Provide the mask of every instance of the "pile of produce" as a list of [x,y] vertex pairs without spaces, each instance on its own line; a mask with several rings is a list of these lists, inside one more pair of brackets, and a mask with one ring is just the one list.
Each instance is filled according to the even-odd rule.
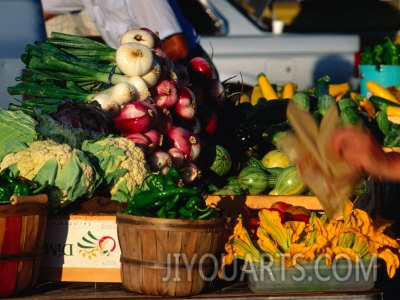
[[[258,224],[254,229],[255,235],[251,235],[244,225],[240,216],[232,233],[225,245],[226,255],[223,259],[223,265],[219,274],[223,277],[225,267],[233,263],[236,258],[253,263],[274,262],[284,262],[286,268],[318,259],[324,260],[327,266],[332,265],[332,261],[338,259],[345,259],[357,262],[379,258],[385,262],[388,276],[393,277],[399,265],[400,246],[396,240],[385,233],[385,229],[392,224],[386,221],[372,220],[365,211],[354,208],[352,203],[348,201],[344,210],[343,219],[339,220],[329,219],[324,215],[320,216],[313,212],[309,212],[304,208],[295,207],[302,212],[294,212],[293,207],[287,203],[279,202],[272,204],[271,208],[261,209],[258,214]],[[293,218],[293,214],[302,218]]]
[[[51,196],[49,200],[55,211],[100,194],[125,205],[132,213],[155,216],[166,202],[159,203],[150,210],[131,203],[137,195],[150,189],[147,183],[155,176],[168,176],[169,171],[179,172],[179,181],[175,181],[175,186],[164,186],[155,193],[164,193],[175,188],[193,189],[193,196],[215,195],[312,195],[312,191],[303,183],[295,168],[281,150],[276,148],[276,140],[292,128],[286,118],[287,103],[292,101],[312,113],[319,122],[331,104],[338,105],[341,121],[345,124],[369,127],[383,146],[394,146],[399,141],[395,136],[398,126],[389,121],[388,115],[393,114],[399,105],[379,92],[391,93],[382,87],[374,86],[374,96],[368,99],[352,91],[348,83],[331,83],[329,76],[320,77],[314,88],[298,92],[295,83],[288,83],[282,86],[271,84],[265,74],[258,75],[259,83],[249,92],[242,90],[239,78],[237,84],[222,82],[216,77],[211,62],[197,56],[184,65],[170,62],[156,33],[146,28],[130,30],[122,37],[120,47],[114,49],[102,43],[82,37],[54,32],[47,41],[27,45],[21,57],[26,66],[24,73],[16,79],[17,84],[8,88],[9,94],[25,96],[18,106],[10,103],[8,110],[0,110],[0,126],[3,133],[0,138],[0,170],[10,170],[14,176],[20,176],[46,186]],[[167,197],[178,209],[191,195],[174,195]],[[203,201],[189,218],[198,218],[202,212],[211,214]],[[367,192],[365,177],[354,193],[358,195]]]
[[[111,48],[104,44],[86,38],[54,32],[46,42],[37,42],[33,45],[27,45],[21,59],[26,65],[26,69],[16,85],[8,88],[10,95],[24,95],[20,105],[10,104],[8,110],[3,110],[2,126],[23,130],[17,120],[22,119],[29,131],[20,135],[5,136],[2,144],[1,169],[11,170],[14,175],[37,181],[52,190],[50,202],[55,210],[60,209],[77,200],[87,199],[95,195],[103,195],[120,202],[133,201],[135,192],[146,190],[144,183],[146,177],[156,175],[166,176],[170,169],[176,169],[183,180],[181,184],[190,184],[200,173],[195,163],[200,153],[201,139],[213,133],[217,125],[215,109],[222,105],[224,92],[221,82],[215,78],[210,62],[200,57],[195,57],[185,66],[172,63],[167,56],[156,33],[146,28],[127,31],[121,39],[121,46],[116,49]],[[191,187],[204,201],[199,206],[211,215],[199,190]],[[8,121],[14,118],[14,124]]]
[[375,65],[379,68],[380,65],[396,65],[400,64],[399,55],[400,57],[400,45],[393,42],[390,37],[385,37],[384,42],[377,44],[372,47],[369,46],[365,47],[361,53],[361,60],[360,65]]

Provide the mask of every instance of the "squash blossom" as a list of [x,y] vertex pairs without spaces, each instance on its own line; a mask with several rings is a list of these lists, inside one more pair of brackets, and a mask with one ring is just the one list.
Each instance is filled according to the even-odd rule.
[[228,241],[225,246],[226,255],[222,259],[221,267],[218,273],[219,277],[223,278],[222,271],[225,265],[229,265],[233,263],[234,259],[237,258],[253,262],[263,262],[264,260],[262,255],[252,242],[250,236],[247,231],[243,226],[242,220],[242,216],[240,214],[237,219],[237,222],[234,228],[233,233],[228,239]]
[[222,267],[232,263],[235,257],[256,262],[261,262],[260,257],[264,254],[274,261],[285,260],[285,267],[289,268],[297,264],[315,260],[322,256],[327,266],[331,265],[334,259],[349,259],[357,263],[363,260],[369,260],[375,257],[385,260],[388,277],[392,278],[400,265],[400,246],[397,241],[383,232],[392,223],[381,219],[373,221],[364,210],[355,209],[351,202],[347,201],[343,210],[343,219],[337,220],[329,219],[325,216],[318,217],[316,213],[311,214],[308,224],[297,221],[289,221],[282,224],[278,212],[265,209],[261,209],[258,215],[260,219],[256,240],[252,241],[242,223],[242,218],[240,217],[225,247],[227,255],[223,261]]

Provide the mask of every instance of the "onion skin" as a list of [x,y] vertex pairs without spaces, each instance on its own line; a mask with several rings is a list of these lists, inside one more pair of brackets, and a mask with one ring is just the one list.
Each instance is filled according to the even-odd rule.
[[136,144],[141,146],[145,148],[151,147],[151,141],[147,136],[142,133],[131,133],[123,132],[122,131],[121,136],[127,138],[131,140]]
[[163,135],[159,133],[156,129],[152,129],[148,131],[143,134],[149,138],[151,142],[151,146],[157,148],[162,146],[163,142]]
[[137,91],[138,96],[137,100],[144,100],[148,99],[151,95],[147,85],[144,79],[140,76],[135,75],[130,77],[129,77],[127,82],[135,87]]
[[150,49],[154,47],[156,43],[155,41],[154,34],[152,31],[145,30],[144,28],[138,28],[140,29],[135,29],[129,30],[122,35],[120,40],[120,44],[123,44],[131,42],[136,42],[145,45],[150,48]]
[[180,88],[184,86],[188,87],[190,84],[190,79],[187,67],[181,63],[175,63],[173,69],[173,71],[176,75],[176,83],[179,89]]
[[116,63],[118,67],[125,75],[130,76],[141,76],[149,72],[153,65],[153,54],[150,48],[145,45],[135,42],[129,42],[121,45],[117,48],[116,53]]
[[191,143],[189,139],[192,135],[192,133],[188,130],[182,127],[178,126],[172,126],[168,133],[168,136],[170,140],[171,146],[180,150],[184,153],[185,157],[189,157],[191,153]]
[[150,88],[156,85],[161,77],[162,71],[161,66],[157,58],[154,58],[153,61],[153,65],[150,71],[147,73],[141,76],[141,77],[146,84],[147,87]]
[[171,167],[172,165],[172,160],[168,152],[163,151],[158,149],[150,154],[149,159],[148,157],[149,164],[151,171],[156,172],[160,172],[160,174],[166,175],[166,174]]
[[167,134],[169,131],[173,126],[173,119],[171,114],[169,110],[167,109],[163,109],[157,106],[155,106],[157,111],[158,117],[157,123],[155,127],[156,130],[161,134]]
[[152,92],[153,98],[153,100],[156,106],[163,108],[169,108],[173,106],[177,103],[178,99],[178,91],[176,87],[171,81],[164,79],[156,86],[153,93]]
[[122,107],[123,106],[133,100],[137,100],[139,96],[136,87],[131,84],[127,82],[120,82],[113,86],[109,89],[109,93],[110,95],[116,103]]
[[162,41],[159,36],[158,32],[154,32],[154,31],[146,27],[140,27],[139,29],[146,31],[151,34],[154,40],[154,43],[153,47],[149,47],[153,49],[160,47],[162,47]]
[[92,98],[91,102],[96,101],[100,105],[102,109],[108,112],[113,116],[117,115],[120,111],[121,107],[111,96],[109,93],[98,93]]
[[179,90],[179,94],[177,102],[174,107],[174,111],[177,116],[182,119],[185,120],[189,121],[194,119],[196,115],[196,111],[197,107],[194,93],[187,87],[183,87]]
[[186,160],[184,153],[180,149],[172,147],[173,148],[169,148],[167,152],[170,154],[172,161],[172,167],[176,169],[182,167],[184,163]]
[[150,130],[154,128],[157,122],[158,116],[157,111],[153,105],[148,103],[144,101],[133,101],[123,107],[119,113],[115,118],[114,123],[116,129],[122,132],[135,133],[143,133]]
[[210,82],[213,77],[213,72],[211,64],[204,58],[202,57],[193,57],[189,62],[187,66],[189,76],[192,84],[204,87],[208,86]]
[[211,100],[219,105],[223,105],[226,99],[225,92],[225,88],[221,82],[217,79],[216,80],[215,78],[210,81],[209,92],[209,96]]
[[191,147],[190,151],[190,155],[187,157],[188,161],[195,161],[199,156],[201,149],[201,145],[199,137],[197,135],[193,134],[194,135],[191,135],[189,139]]
[[193,182],[200,177],[201,173],[202,172],[198,169],[197,165],[192,162],[185,162],[185,164],[179,169],[182,180],[185,184],[188,184]]
[[203,133],[205,132],[206,134],[210,135],[214,134],[217,129],[218,123],[218,119],[217,115],[212,109],[205,105],[199,105],[197,111],[197,118],[199,119]]

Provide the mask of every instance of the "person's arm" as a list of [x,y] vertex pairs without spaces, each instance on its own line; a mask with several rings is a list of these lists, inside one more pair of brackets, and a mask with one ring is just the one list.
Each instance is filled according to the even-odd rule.
[[170,36],[163,40],[162,41],[162,45],[168,56],[168,58],[174,62],[176,62],[183,59],[187,57],[189,53],[189,48],[188,43],[185,37],[182,33],[178,33]]
[[372,134],[367,130],[355,127],[350,128],[341,128],[336,131],[332,137],[332,148],[335,154],[339,156],[343,156],[351,167],[357,172],[363,171],[374,177],[392,181],[400,181],[400,153],[396,152],[385,152]]
[[50,13],[46,11],[43,11],[44,19],[46,21],[56,16],[58,15],[56,14]]

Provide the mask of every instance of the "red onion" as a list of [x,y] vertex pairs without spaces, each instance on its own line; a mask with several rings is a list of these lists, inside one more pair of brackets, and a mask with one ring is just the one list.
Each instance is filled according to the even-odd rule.
[[201,173],[197,166],[194,163],[190,162],[185,162],[185,163],[181,169],[180,167],[180,174],[183,181],[183,182],[187,184],[192,182],[199,178]]
[[199,105],[197,108],[197,115],[196,115],[200,122],[202,130],[211,135],[214,134],[217,128],[218,123],[216,114],[212,109],[205,105]]
[[175,63],[173,68],[173,72],[176,74],[177,78],[177,82],[176,82],[179,88],[180,88],[184,86],[189,86],[190,83],[190,79],[188,71],[186,66],[181,63]]
[[190,131],[182,127],[178,126],[173,126],[168,133],[168,136],[171,142],[171,147],[177,148],[183,152],[186,158],[190,161],[195,160],[198,156],[200,152],[200,140],[197,135]]
[[161,78],[164,79],[168,78],[170,74],[171,70],[170,60],[169,59],[167,54],[163,48],[161,47],[156,47],[153,51],[161,66],[162,70],[162,74]]
[[185,156],[182,150],[173,147],[168,149],[168,153],[170,154],[172,161],[172,167],[174,168],[178,168],[182,167],[182,166],[185,161]]
[[148,103],[144,101],[133,101],[123,107],[119,113],[116,117],[114,121],[116,129],[122,132],[133,133],[143,133],[155,127],[158,117],[157,111],[153,105]]
[[188,130],[182,127],[178,126],[172,126],[168,133],[168,136],[171,142],[171,146],[180,150],[184,153],[186,157],[190,156],[191,148],[191,143],[189,139],[192,135],[192,133]]
[[127,138],[131,140],[136,144],[148,148],[146,147],[150,147],[152,142],[151,141],[147,136],[141,133],[131,133],[123,132],[122,131],[121,136]]
[[191,76],[196,75],[205,79],[210,79],[213,77],[211,64],[204,58],[199,56],[200,57],[195,57],[190,60],[188,66],[189,75]]
[[199,137],[197,135],[193,134],[189,139],[189,140],[191,144],[191,148],[190,155],[186,158],[190,161],[193,161],[197,159],[200,153],[201,149],[201,145]]
[[143,134],[151,140],[151,142],[152,146],[156,147],[160,147],[162,145],[163,141],[163,135],[159,133],[156,129],[152,129],[148,131]]
[[174,107],[174,112],[175,112],[177,116],[184,120],[193,120],[196,114],[196,103],[194,94],[190,89],[186,87],[182,87],[179,91],[179,95],[178,100]]
[[209,81],[213,78],[213,72],[211,64],[204,58],[202,57],[194,57],[189,61],[188,66],[188,72],[192,83],[197,84],[203,83],[207,83]]
[[162,42],[160,38],[158,33],[146,27],[142,27],[139,29],[146,31],[151,34],[154,40],[154,43],[153,48],[161,47],[162,46]]
[[173,125],[173,121],[172,116],[169,110],[167,109],[163,109],[157,106],[155,106],[158,114],[158,119],[155,128],[160,134],[165,134],[170,130]]
[[223,105],[223,104],[225,101],[225,88],[221,82],[217,79],[216,80],[215,78],[211,80],[209,88],[209,93],[211,100],[218,104],[219,105]]
[[177,103],[178,97],[178,92],[176,86],[170,81],[165,79],[160,82],[156,87],[153,94],[153,100],[156,106],[158,106],[162,108],[169,108],[173,106]]
[[170,155],[166,152],[162,150],[157,150],[150,154],[148,160],[151,171],[156,172],[161,172],[159,173],[165,175],[171,167],[172,165],[172,160]]

